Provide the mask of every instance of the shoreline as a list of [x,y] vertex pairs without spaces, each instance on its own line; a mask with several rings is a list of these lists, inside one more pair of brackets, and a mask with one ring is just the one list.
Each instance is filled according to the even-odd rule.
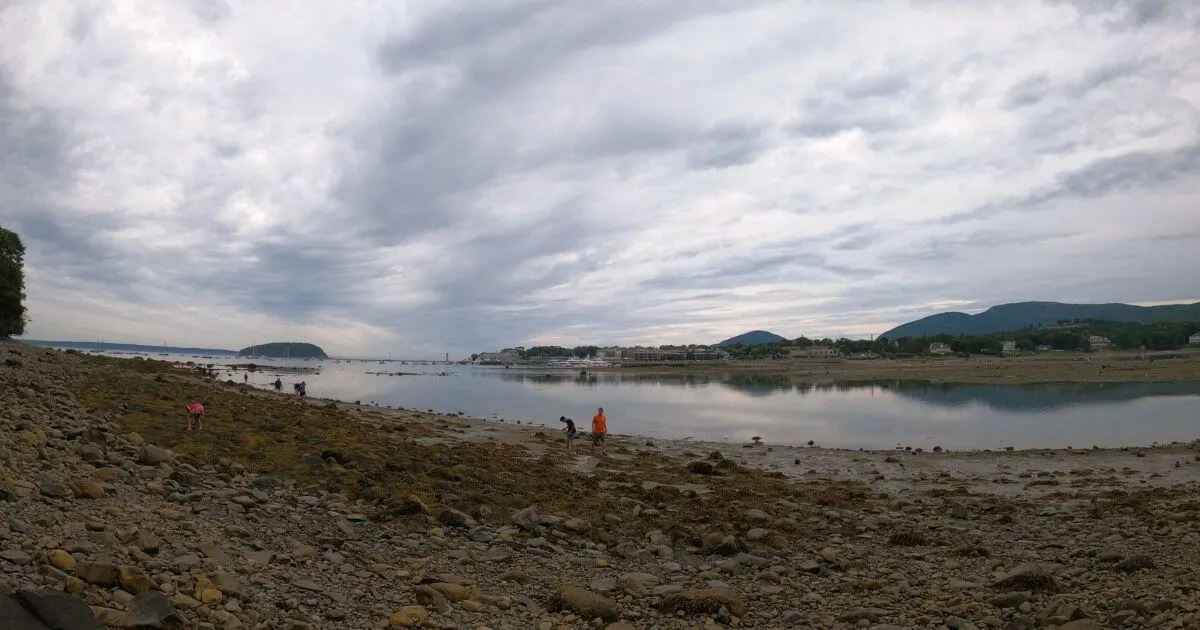
[[[299,397],[205,378],[159,363],[76,356],[0,342],[0,426],[10,456],[0,461],[0,515],[10,519],[0,563],[0,587],[50,590],[115,628],[180,619],[184,626],[230,629],[438,628],[660,630],[747,628],[1054,628],[1085,617],[1096,627],[1194,627],[1200,620],[1195,585],[1200,583],[1200,444],[1117,450],[911,453],[659,440],[613,435],[606,455],[593,454],[585,441],[571,457],[558,429]],[[182,405],[198,398],[211,402],[201,431],[185,431]]]

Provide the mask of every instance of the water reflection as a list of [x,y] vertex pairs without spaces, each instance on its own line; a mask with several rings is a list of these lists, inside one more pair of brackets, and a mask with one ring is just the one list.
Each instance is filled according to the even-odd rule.
[[[471,417],[557,427],[557,417],[565,414],[585,426],[597,407],[606,407],[610,430],[620,434],[735,442],[761,435],[769,444],[804,444],[811,440],[822,446],[857,448],[893,448],[896,444],[927,447],[964,448],[1111,446],[1200,438],[1195,409],[1200,408],[1200,383],[1059,383],[1028,385],[953,384],[918,381],[838,382],[792,382],[786,375],[745,373],[661,374],[588,373],[436,365],[263,361],[261,370],[249,374],[249,383],[266,388],[280,375],[286,393],[295,381],[305,380],[309,395],[390,406],[464,413]],[[299,374],[284,367],[319,367],[319,373]],[[221,376],[242,383],[244,371]]]

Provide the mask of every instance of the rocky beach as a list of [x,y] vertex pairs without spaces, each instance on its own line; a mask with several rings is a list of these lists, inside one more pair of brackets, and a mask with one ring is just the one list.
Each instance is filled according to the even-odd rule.
[[[93,628],[360,629],[405,627],[519,629],[598,628],[1006,628],[1200,628],[1200,442],[1093,450],[1084,434],[1073,450],[994,452],[847,451],[762,444],[709,444],[615,436],[608,456],[566,454],[558,428],[515,426],[423,411],[391,410],[285,396],[193,375],[162,362],[103,358],[0,342],[0,627],[22,630]],[[203,430],[185,432],[184,406],[193,399],[207,402]]]

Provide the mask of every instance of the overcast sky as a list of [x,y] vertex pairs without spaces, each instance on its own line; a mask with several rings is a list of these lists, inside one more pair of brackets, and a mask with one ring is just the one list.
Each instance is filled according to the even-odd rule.
[[1022,300],[1159,302],[1200,300],[1200,3],[1189,0],[983,0],[963,1],[579,0],[311,0],[0,0],[0,226],[18,231],[27,245],[28,337],[240,347],[271,340],[310,339],[336,354],[455,356],[505,345],[712,342],[756,327],[793,337],[876,333],[919,316]]

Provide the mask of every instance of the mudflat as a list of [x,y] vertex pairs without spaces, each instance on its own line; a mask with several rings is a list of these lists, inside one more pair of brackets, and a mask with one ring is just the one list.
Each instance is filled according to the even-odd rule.
[[615,371],[635,373],[749,373],[782,374],[797,382],[814,382],[840,380],[882,380],[905,379],[971,383],[1114,382],[1200,380],[1200,350],[1187,350],[1178,352],[1146,354],[1138,353],[1048,354],[1007,358],[931,358],[818,361],[796,360],[762,361],[736,361],[718,364],[691,364],[595,368],[596,371]]
[[[703,627],[928,628],[1187,628],[1200,626],[1200,442],[1103,450],[984,452],[845,451],[760,444],[703,444],[625,436],[614,418],[608,457],[593,453],[585,439],[578,455],[568,456],[558,427],[515,426],[422,411],[381,409],[287,396],[189,375],[160,362],[98,358],[0,342],[1,526],[0,577],[13,590],[66,592],[109,627],[170,627],[178,619],[195,627],[236,628],[692,628]],[[197,398],[207,403],[203,430],[185,432],[184,406]]]

